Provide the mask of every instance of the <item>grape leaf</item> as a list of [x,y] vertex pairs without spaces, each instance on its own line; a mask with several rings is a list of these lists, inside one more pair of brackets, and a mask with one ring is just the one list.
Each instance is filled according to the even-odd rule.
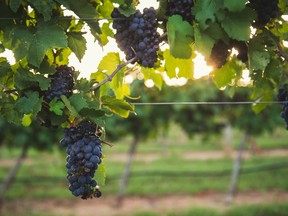
[[83,117],[92,121],[96,123],[100,120],[98,119],[106,114],[105,113],[103,110],[92,108],[86,108],[86,107],[82,109],[79,112],[79,114]]
[[268,51],[264,41],[265,39],[266,38],[261,35],[260,35],[250,40],[248,53],[249,63],[250,63],[249,66],[251,70],[265,70],[270,61],[271,55],[272,54]]
[[175,58],[171,55],[169,50],[165,50],[163,54],[163,56],[165,60],[165,69],[168,76],[170,78],[176,77],[193,78],[194,72],[194,64],[192,60],[193,56],[192,55],[190,59],[183,59]]
[[200,24],[200,28],[204,30],[205,29],[210,25],[208,24],[215,22],[215,15],[218,10],[223,6],[223,0],[199,0],[201,1],[196,1],[195,5],[193,9],[193,14],[194,14],[196,19],[199,23]]
[[232,38],[241,41],[245,41],[249,40],[251,31],[250,27],[252,22],[255,17],[255,12],[251,9],[247,7],[245,9],[241,11],[236,13],[228,12],[221,18],[220,19],[221,25],[228,35]]
[[55,113],[57,115],[61,116],[63,114],[63,110],[65,107],[64,103],[60,101],[58,101],[55,97],[49,104],[49,109],[50,111]]
[[9,5],[12,11],[16,13],[21,4],[23,0],[10,0]]
[[31,118],[32,114],[24,114],[22,120],[22,122],[21,122],[23,126],[27,127],[30,126],[30,125],[32,122]]
[[69,48],[73,51],[80,62],[81,62],[82,59],[85,53],[86,49],[86,40],[83,36],[83,33],[81,32],[69,32],[67,33],[68,39],[68,44]]
[[209,35],[207,34],[199,28],[195,27],[194,29],[195,35],[195,49],[203,55],[207,57],[209,57],[211,53],[213,47],[215,43],[215,39],[214,39]]
[[71,103],[68,98],[64,95],[61,95],[61,98],[63,102],[68,109],[74,117],[79,117],[79,114],[75,108]]
[[116,69],[117,65],[121,64],[120,63],[120,60],[119,53],[113,52],[109,52],[108,54],[103,57],[98,66],[98,70],[104,72],[105,72],[109,75]]
[[8,63],[6,58],[2,57],[0,57],[0,78],[6,76],[10,71],[11,73],[11,68],[9,63]]
[[50,85],[50,80],[44,76],[40,74],[33,74],[30,72],[22,69],[18,69],[18,70],[15,74],[14,80],[15,84],[15,88],[16,87],[21,90],[29,88],[37,87],[39,86],[41,90],[48,90],[48,89]]
[[[252,107],[252,110],[257,114],[258,114],[265,109],[268,105],[269,104],[261,103],[256,103],[258,104],[254,104]],[[261,97],[261,101],[263,102],[268,101],[273,101],[274,99],[270,91],[269,93],[264,95],[264,96]]]
[[141,72],[142,72],[144,76],[144,80],[148,80],[149,79],[153,80],[154,83],[156,87],[160,90],[161,90],[163,82],[163,78],[161,74],[156,72],[154,68],[141,67]]
[[69,100],[71,104],[78,112],[85,107],[87,107],[87,103],[86,101],[81,94],[82,93],[77,93],[79,94],[73,94],[70,98],[69,96]]
[[110,0],[102,0],[102,4],[101,5],[97,7],[97,11],[101,14],[103,18],[107,18],[110,17],[111,14],[114,8],[114,7]]
[[42,101],[39,97],[39,93],[34,91],[30,91],[26,93],[25,92],[25,96],[19,98],[16,103],[16,110],[20,110],[18,111],[24,114],[28,114],[30,113],[37,114],[41,109],[42,105]]
[[168,40],[170,47],[170,51],[172,55],[176,58],[186,58],[186,59],[190,58],[192,53],[191,44],[193,41],[193,35],[194,35],[193,31],[193,27],[186,21],[184,21],[180,15],[174,15],[168,18],[167,26]]
[[28,0],[37,11],[44,16],[44,21],[49,21],[51,18],[53,10],[57,5],[55,5],[57,4],[53,1],[37,0]]
[[16,47],[12,50],[15,51],[15,56],[17,60],[18,60],[26,56],[29,63],[37,67],[39,66],[43,59],[46,52],[50,49],[67,47],[67,37],[64,31],[54,23],[50,22],[38,22],[37,28],[35,32],[34,32],[22,27],[16,27],[11,31],[10,36],[12,39],[12,43]]
[[110,23],[103,23],[102,27],[101,28],[102,33],[99,36],[101,40],[103,46],[104,46],[109,42],[108,37],[108,36],[113,37],[114,35],[114,34],[111,28],[110,27]]
[[234,12],[239,12],[243,10],[245,8],[247,0],[240,0],[234,1],[236,0],[232,1],[234,0],[230,1],[232,0],[224,0],[224,5],[229,11]]
[[129,115],[130,111],[134,111],[134,105],[130,104],[127,102],[123,100],[118,99],[114,97],[112,97],[108,95],[105,95],[101,97],[101,104],[103,107],[108,109],[112,112],[122,117],[127,118]]
[[98,167],[97,172],[95,174],[95,179],[97,179],[97,181],[100,186],[104,186],[105,185],[106,175],[106,167],[104,163],[103,162],[99,164]]
[[237,74],[240,72],[238,71],[242,71],[242,67],[241,66],[237,64],[237,62],[234,57],[234,59],[228,62],[219,69],[216,70],[211,73],[211,74],[213,77],[213,79],[218,88],[221,88],[226,86],[232,83],[233,79],[235,79]]

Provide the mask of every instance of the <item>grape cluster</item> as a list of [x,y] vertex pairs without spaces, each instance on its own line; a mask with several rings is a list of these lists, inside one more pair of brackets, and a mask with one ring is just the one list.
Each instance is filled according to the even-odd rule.
[[248,46],[246,42],[244,41],[231,40],[230,43],[232,48],[233,46],[238,52],[237,58],[241,61],[243,62],[247,62],[248,60]]
[[282,108],[281,114],[280,114],[281,116],[284,120],[286,124],[286,128],[288,131],[288,101],[287,103],[288,99],[288,94],[287,87],[288,89],[288,85],[287,83],[285,84],[280,88],[279,88],[277,96],[278,101],[281,102]]
[[220,40],[216,43],[215,43],[212,49],[210,56],[207,60],[207,63],[212,66],[216,68],[220,68],[227,62],[227,58],[229,54],[229,50],[230,46],[231,45],[227,44],[221,40]]
[[57,67],[56,72],[48,77],[51,78],[51,83],[49,89],[45,92],[44,96],[44,100],[49,103],[51,101],[55,98],[58,100],[60,100],[61,95],[65,95],[66,97],[70,97],[72,94],[72,90],[74,86],[73,76],[74,70],[74,69],[75,68],[64,65],[62,66]]
[[98,167],[101,162],[102,152],[101,148],[102,146],[101,141],[98,136],[95,135],[97,127],[98,126],[88,121],[84,121],[79,123],[76,127],[72,127],[64,129],[64,138],[60,142],[61,146],[66,147],[66,151],[68,155],[66,159],[67,177],[69,184],[69,189],[74,196],[81,196],[82,199],[84,199],[101,196],[101,192],[97,183],[93,178]]
[[261,27],[266,25],[271,19],[276,18],[279,12],[278,4],[279,0],[249,0],[250,3],[249,6],[256,11],[258,15],[257,19],[254,24],[255,27]]
[[183,20],[187,21],[191,24],[194,18],[194,17],[192,14],[192,8],[194,5],[194,1],[192,0],[168,0],[167,5],[167,16],[178,15],[182,16]]
[[145,67],[153,67],[157,59],[157,52],[159,49],[160,39],[160,35],[157,31],[157,27],[156,12],[154,8],[150,7],[143,10],[143,15],[138,9],[132,16],[126,17],[120,13],[117,8],[114,9],[111,15],[113,19],[113,27],[116,31],[115,38],[119,48],[124,52],[126,56],[126,60],[130,60],[136,56],[137,58],[137,62],[141,65]]

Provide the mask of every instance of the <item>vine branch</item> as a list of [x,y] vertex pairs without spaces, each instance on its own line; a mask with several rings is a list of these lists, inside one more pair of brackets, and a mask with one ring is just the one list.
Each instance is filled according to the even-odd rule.
[[280,44],[279,42],[277,45],[279,55],[283,57],[285,60],[286,61],[288,62],[288,55]]
[[91,90],[95,90],[99,88],[101,86],[107,83],[107,82],[111,82],[114,76],[124,67],[129,64],[133,62],[138,58],[136,56],[127,61],[121,64],[117,65],[116,69],[115,69],[111,75],[107,76],[108,77],[96,85],[91,87]]

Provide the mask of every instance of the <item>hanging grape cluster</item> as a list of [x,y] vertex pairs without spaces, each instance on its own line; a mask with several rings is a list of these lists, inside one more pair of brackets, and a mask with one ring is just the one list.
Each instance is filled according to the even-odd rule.
[[207,63],[212,66],[216,68],[220,68],[227,62],[227,58],[229,54],[229,48],[230,48],[229,44],[226,43],[221,40],[220,40],[216,43],[215,43],[212,49],[210,56],[207,60]]
[[182,16],[183,20],[188,21],[186,22],[192,23],[194,17],[192,14],[192,8],[194,5],[194,1],[192,0],[168,0],[167,5],[167,16],[179,15]]
[[248,60],[248,46],[246,42],[244,41],[231,40],[231,42],[230,40],[231,47],[235,48],[238,52],[237,57],[240,61],[245,62],[249,61]]
[[76,127],[72,127],[64,129],[64,138],[60,142],[61,146],[66,147],[66,151],[68,155],[66,159],[67,177],[69,184],[69,189],[74,196],[81,196],[82,199],[84,199],[101,196],[101,192],[97,183],[93,178],[98,167],[101,162],[102,152],[101,148],[102,146],[101,141],[98,136],[95,135],[97,129],[97,125],[92,123],[88,121],[81,121]]
[[55,98],[58,100],[60,100],[61,95],[65,95],[66,97],[70,97],[72,94],[72,90],[74,86],[73,76],[74,70],[74,69],[75,68],[64,65],[62,66],[57,67],[56,72],[48,77],[51,78],[51,83],[49,89],[45,92],[44,96],[44,100],[49,103],[51,101]]
[[277,96],[278,101],[281,102],[282,108],[281,114],[280,114],[281,116],[284,120],[286,124],[286,128],[288,131],[288,101],[287,103],[288,99],[288,94],[287,87],[288,89],[288,85],[287,83],[285,84],[280,88],[279,88]]
[[160,35],[157,31],[157,27],[156,12],[154,8],[150,7],[144,9],[143,14],[138,10],[132,16],[126,17],[120,13],[117,8],[114,9],[111,15],[113,19],[113,27],[116,31],[115,38],[119,48],[125,53],[127,61],[137,56],[137,62],[144,67],[153,67],[157,59],[157,52],[159,49]]
[[258,15],[257,19],[254,24],[255,27],[261,27],[266,25],[271,19],[276,18],[279,13],[279,9],[278,6],[279,0],[249,0],[249,6],[256,11]]

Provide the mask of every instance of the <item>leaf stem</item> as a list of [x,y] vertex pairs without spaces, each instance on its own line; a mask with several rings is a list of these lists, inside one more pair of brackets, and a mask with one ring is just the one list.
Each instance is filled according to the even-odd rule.
[[11,94],[18,95],[18,94],[14,92],[17,91],[9,88],[5,85],[1,83],[0,82],[0,87],[2,87],[3,88],[5,93]]
[[124,67],[129,64],[133,62],[138,58],[136,56],[127,61],[121,64],[117,65],[116,69],[115,69],[111,75],[107,76],[108,77],[96,85],[91,87],[91,90],[95,90],[99,88],[101,86],[107,83],[107,82],[111,82],[114,76]]

